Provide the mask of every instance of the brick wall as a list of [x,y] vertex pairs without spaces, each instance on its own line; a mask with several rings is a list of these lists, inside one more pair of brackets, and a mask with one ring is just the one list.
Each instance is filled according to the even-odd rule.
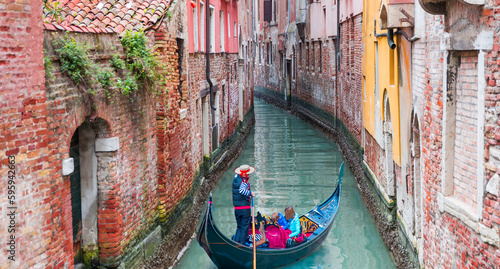
[[[498,189],[488,191],[488,182],[498,176],[499,162],[489,156],[488,150],[498,147],[494,132],[499,129],[498,110],[494,111],[497,106],[498,87],[495,80],[498,55],[497,37],[495,33],[493,50],[485,53],[485,70],[486,88],[484,109],[486,115],[484,119],[477,116],[482,104],[478,104],[481,75],[477,77],[479,71],[478,51],[452,51],[442,47],[447,17],[425,14],[425,34],[422,39],[414,43],[413,56],[413,103],[421,125],[422,156],[423,234],[424,241],[423,252],[423,265],[427,267],[474,268],[497,268],[500,263],[500,253],[499,246],[491,243],[484,231],[489,229],[498,235],[500,219],[498,196],[491,193],[498,193]],[[443,96],[444,86],[450,89],[450,85],[443,85],[443,69],[446,69],[447,54],[457,54],[461,59],[457,66],[456,103],[454,125],[456,132],[454,139],[455,154],[453,159],[454,187],[453,196],[463,198],[479,216],[479,221],[471,222],[444,208],[443,204],[442,173],[444,168],[443,143],[443,130],[446,123],[443,119],[444,107],[450,99]],[[476,166],[483,162],[477,158],[478,142],[483,139],[477,136],[478,124],[484,120],[485,126],[484,140],[485,144],[484,164],[486,190],[481,201],[477,201],[478,181]],[[498,19],[493,11],[498,7],[487,4],[482,12],[481,22],[488,27],[490,22]],[[468,8],[456,7],[452,5],[449,14],[467,17]],[[466,39],[455,32],[453,38]],[[483,203],[482,209],[476,209],[479,202]],[[447,83],[454,80],[448,77]]]
[[[293,97],[297,98],[307,103],[334,115],[335,111],[335,70],[335,66],[330,66],[335,63],[335,41],[332,39],[328,39],[322,42],[318,41],[303,43],[297,51],[300,60],[297,64],[296,89],[292,90]],[[319,60],[321,54],[321,61]]]
[[340,101],[339,108],[341,112],[340,118],[351,134],[355,138],[358,143],[361,143],[361,134],[363,129],[362,110],[363,91],[362,84],[362,56],[363,52],[362,47],[362,19],[363,15],[361,13],[353,17],[346,19],[341,25],[341,54],[340,77],[341,82],[340,86]]
[[[56,264],[65,260],[64,251],[62,247],[56,250],[53,246],[52,231],[48,223],[51,219],[51,204],[56,202],[45,199],[51,191],[49,183],[53,177],[49,172],[54,169],[48,165],[49,156],[47,122],[46,99],[44,81],[43,52],[42,43],[38,41],[43,39],[41,4],[35,1],[11,1],[0,4],[0,62],[0,184],[0,198],[0,223],[4,226],[0,230],[0,239],[3,243],[0,253],[0,268],[15,268],[31,266],[38,264]],[[10,155],[15,156],[15,185],[16,190],[14,206],[17,206],[13,233],[9,233],[7,225],[11,226],[7,199],[9,167],[8,159]],[[15,253],[8,253],[7,243],[11,236],[15,236]],[[53,257],[39,255],[51,249]],[[8,260],[8,256],[15,254],[14,261]]]
[[373,172],[376,177],[383,186],[386,186],[386,181],[387,183],[385,172],[385,152],[377,142],[373,136],[365,129],[365,143],[364,145],[365,149],[364,154],[365,152],[365,160],[368,165]]
[[[239,120],[239,116],[238,71],[238,54],[218,53],[216,54],[210,54],[210,75],[214,88],[217,87],[218,106],[216,112],[219,116],[219,143],[221,143],[229,137],[234,132]],[[205,54],[201,53],[189,54],[189,65],[190,87],[192,90],[192,98],[195,124],[196,128],[195,130],[196,136],[195,142],[199,151],[196,156],[202,157],[202,112],[200,91],[208,89],[209,85],[206,79],[206,61]],[[212,114],[209,112],[209,123],[212,123]],[[209,139],[210,143],[213,140]],[[216,104],[214,99],[214,105]]]
[[464,52],[460,54],[460,64],[457,68],[456,107],[455,129],[454,170],[454,196],[474,207],[477,207],[477,179],[477,139],[478,109],[477,64],[478,60],[477,56],[477,52]]
[[[73,263],[73,240],[70,226],[66,224],[72,220],[71,199],[69,191],[69,177],[61,175],[61,160],[68,158],[70,141],[77,128],[86,121],[91,123],[98,138],[118,137],[120,142],[119,150],[112,152],[97,152],[98,210],[98,226],[99,232],[98,241],[101,264],[110,265],[117,264],[130,242],[142,236],[141,232],[152,229],[158,216],[156,169],[156,121],[154,95],[147,89],[143,88],[127,97],[122,95],[118,89],[111,89],[113,96],[108,101],[103,90],[99,91],[96,96],[91,96],[72,84],[66,74],[60,73],[58,61],[54,61],[56,80],[47,82],[48,131],[50,135],[49,149],[55,149],[49,153],[50,159],[49,166],[54,168],[52,187],[56,194],[60,192],[61,204],[52,206],[52,231],[64,230],[64,235],[52,235],[59,240],[54,241],[54,248],[64,246],[69,265]],[[116,35],[85,35],[69,34],[80,42],[88,44],[95,49],[94,58],[101,67],[108,66],[112,54],[124,53]],[[45,47],[49,55],[53,56],[52,40],[65,34],[59,33],[54,34],[46,32]],[[56,217],[60,213],[60,218]]]

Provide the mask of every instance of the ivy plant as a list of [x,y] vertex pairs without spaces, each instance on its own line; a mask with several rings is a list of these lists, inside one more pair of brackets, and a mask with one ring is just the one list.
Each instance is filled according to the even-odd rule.
[[92,83],[95,81],[92,78],[94,64],[89,55],[89,47],[84,43],[79,43],[73,38],[69,38],[67,34],[64,38],[55,39],[53,43],[56,47],[55,52],[59,57],[61,65],[61,71],[66,72],[73,82],[78,85],[82,82],[88,87],[87,80],[88,80]]
[[147,39],[143,30],[136,32],[127,31],[120,41],[125,50],[126,56],[126,67],[132,74],[137,82],[154,90],[156,83],[162,79],[161,72],[164,69],[153,50],[147,47]]

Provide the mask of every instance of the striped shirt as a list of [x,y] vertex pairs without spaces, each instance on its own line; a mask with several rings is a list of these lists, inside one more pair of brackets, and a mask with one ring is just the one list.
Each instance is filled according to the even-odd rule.
[[249,185],[243,181],[242,182],[240,186],[239,191],[240,194],[245,196],[249,196],[251,195],[251,191],[249,189]]

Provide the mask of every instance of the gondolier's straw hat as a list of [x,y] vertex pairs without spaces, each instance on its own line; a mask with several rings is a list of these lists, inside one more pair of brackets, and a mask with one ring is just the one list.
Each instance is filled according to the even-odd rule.
[[248,175],[254,173],[256,169],[255,168],[248,165],[241,165],[241,166],[235,169],[235,173],[241,175],[243,173],[247,174]]

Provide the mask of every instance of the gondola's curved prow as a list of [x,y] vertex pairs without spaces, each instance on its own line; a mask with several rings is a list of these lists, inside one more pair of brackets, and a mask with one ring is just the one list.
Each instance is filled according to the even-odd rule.
[[[333,194],[321,204],[300,217],[302,221],[306,223],[306,228],[308,231],[308,240],[300,245],[294,247],[281,249],[257,249],[257,268],[278,268],[295,262],[302,259],[317,250],[328,234],[331,228],[338,209],[340,198],[344,164],[343,162],[340,167],[338,184]],[[212,195],[210,192],[210,197],[205,209],[205,213],[200,221],[197,234],[197,239],[199,243],[218,268],[252,268],[253,262],[253,251],[251,247],[241,245],[226,237],[215,225],[212,215]]]

